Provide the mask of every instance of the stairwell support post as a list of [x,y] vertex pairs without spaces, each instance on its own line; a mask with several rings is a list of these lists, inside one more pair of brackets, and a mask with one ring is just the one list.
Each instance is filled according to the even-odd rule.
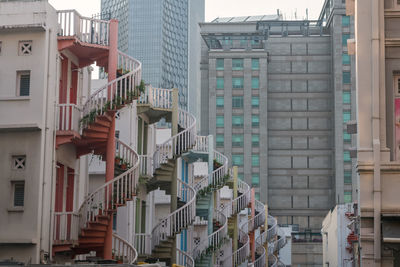
[[[238,231],[238,214],[234,214],[236,215],[233,215],[233,229],[234,227],[233,236],[233,251],[236,251],[238,248],[238,238],[239,240]],[[237,166],[233,166],[233,199],[237,198],[238,196],[238,168]]]

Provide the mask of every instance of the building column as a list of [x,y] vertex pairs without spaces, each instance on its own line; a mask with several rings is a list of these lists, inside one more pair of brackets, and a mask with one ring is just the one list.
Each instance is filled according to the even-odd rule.
[[[178,101],[178,89],[174,87],[173,91],[172,102],[173,100],[172,112],[172,116],[171,123],[172,121],[171,130],[171,137],[176,135],[178,132],[179,107],[178,106],[179,102]],[[171,200],[170,213],[174,212],[177,208],[177,187],[178,163],[176,158],[174,169],[171,179]],[[173,236],[172,249],[171,261],[171,265],[176,263],[176,236]],[[172,154],[175,159],[175,150],[177,147],[176,141],[173,141],[172,146]]]
[[[237,251],[238,247],[238,241],[239,237],[238,232],[238,214],[234,214],[233,217],[233,251]],[[233,199],[236,199],[238,196],[238,168],[237,166],[233,166]]]

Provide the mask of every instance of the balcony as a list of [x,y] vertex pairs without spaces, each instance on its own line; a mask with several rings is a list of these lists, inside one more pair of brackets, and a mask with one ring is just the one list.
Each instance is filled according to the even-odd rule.
[[57,147],[63,144],[71,142],[73,138],[80,138],[79,122],[81,118],[81,114],[82,114],[80,109],[77,105],[73,104],[58,104],[56,108],[56,117],[57,121],[56,125],[57,137],[56,145]]
[[65,250],[66,246],[69,250],[70,245],[74,244],[78,242],[79,226],[78,228],[79,222],[79,214],[72,212],[55,212],[54,215],[53,241],[53,251],[56,252]]
[[145,114],[149,119],[150,124],[158,122],[161,118],[165,118],[167,122],[171,122],[172,115],[173,99],[174,90],[176,95],[178,90],[168,89],[154,88],[147,84],[144,94],[143,92],[138,100],[137,105],[138,114]]

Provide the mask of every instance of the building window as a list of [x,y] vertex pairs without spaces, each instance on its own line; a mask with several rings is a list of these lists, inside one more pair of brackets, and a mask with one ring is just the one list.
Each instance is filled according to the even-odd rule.
[[224,78],[222,77],[217,77],[216,80],[216,89],[224,89]]
[[351,104],[351,92],[347,91],[344,91],[342,97],[343,95],[343,104]]
[[243,96],[233,96],[232,99],[232,108],[243,108]]
[[351,134],[348,134],[345,130],[343,133],[343,141],[346,143],[351,143]]
[[238,173],[238,179],[243,180],[244,176],[243,173]]
[[260,180],[259,175],[258,173],[253,173],[252,176],[252,186],[255,187],[259,187]]
[[342,64],[345,65],[350,65],[351,60],[350,59],[350,55],[349,55],[345,53],[343,53],[342,56]]
[[344,162],[351,162],[350,151],[344,151],[343,154],[343,158]]
[[220,58],[216,59],[216,70],[224,70],[224,60],[223,58]]
[[232,85],[234,89],[239,89],[243,88],[244,81],[243,83],[243,77],[233,77],[232,80]]
[[32,53],[32,41],[19,41],[19,50],[18,55],[20,56],[31,55]]
[[232,155],[232,164],[235,166],[242,166],[243,164],[243,155],[236,155],[238,154],[234,155],[236,154]]
[[343,84],[350,84],[351,82],[351,76],[350,72],[343,72],[342,81],[343,79]]
[[260,199],[260,193],[259,192],[255,192],[255,199],[259,201]]
[[219,107],[224,107],[224,97],[222,96],[217,96],[216,99],[216,106]]
[[342,16],[342,26],[346,26],[346,27],[350,25],[350,17],[348,16]]
[[29,96],[30,94],[30,71],[17,71],[17,88],[18,96]]
[[351,120],[351,112],[349,111],[343,111],[343,122],[346,123]]
[[232,70],[243,70],[243,59],[234,59],[236,58],[232,59]]
[[351,203],[352,201],[352,192],[350,191],[345,191],[344,194],[344,203]]
[[252,126],[255,127],[259,127],[259,116],[257,115],[252,115]]
[[257,96],[253,96],[251,102],[252,100],[252,107],[254,108],[258,108],[259,106],[259,97]]
[[350,39],[350,34],[342,34],[342,44],[343,46],[347,46],[347,40]]
[[24,205],[24,194],[25,182],[23,181],[19,181],[17,182],[13,182],[13,206],[16,207],[23,207]]
[[252,166],[254,167],[258,167],[260,163],[259,160],[259,156],[258,154],[256,155],[252,155]]
[[12,169],[15,170],[25,170],[26,164],[26,156],[24,155],[20,156],[13,156],[12,159]]
[[259,70],[259,59],[257,58],[252,58],[252,70]]
[[232,135],[232,146],[235,147],[243,147],[243,135]]
[[217,134],[216,137],[216,146],[219,147],[224,147],[224,135],[222,134]]
[[243,125],[244,121],[243,116],[237,115],[233,116],[232,117],[232,126],[235,127],[243,127]]
[[224,116],[216,116],[216,127],[224,127]]
[[259,135],[257,134],[253,134],[252,137],[252,146],[254,147],[258,147],[259,145]]
[[351,171],[344,171],[344,184],[352,184],[352,175]]
[[259,89],[259,77],[252,77],[252,89]]

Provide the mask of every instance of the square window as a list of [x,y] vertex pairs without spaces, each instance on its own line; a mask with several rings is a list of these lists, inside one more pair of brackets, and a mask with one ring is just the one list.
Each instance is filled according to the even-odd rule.
[[243,135],[232,135],[232,146],[235,147],[243,147]]
[[220,58],[216,59],[216,70],[224,70],[224,60],[223,58]]
[[349,111],[343,111],[343,122],[346,123],[351,120],[351,112]]
[[259,135],[257,134],[253,134],[252,137],[252,147],[258,147],[259,145]]
[[343,79],[343,84],[350,84],[351,82],[351,76],[350,72],[343,72],[342,81]]
[[25,170],[26,164],[26,156],[24,155],[20,156],[13,156],[12,159],[12,169],[15,170]]
[[351,104],[351,92],[347,91],[344,91],[342,97],[343,95],[343,104]]
[[216,137],[216,146],[219,147],[224,147],[224,135],[220,134],[217,134]]
[[242,166],[243,164],[243,155],[239,155],[235,154],[237,155],[232,155],[232,164],[235,166]]
[[352,192],[350,191],[345,191],[344,194],[344,203],[351,203],[352,201]]
[[257,173],[253,173],[252,176],[252,186],[257,186],[258,188],[260,181],[259,174]]
[[29,96],[30,94],[30,71],[17,71],[17,92],[18,96]]
[[24,193],[25,183],[24,181],[20,181],[18,182],[13,182],[13,206],[16,207],[23,207],[24,205]]
[[351,171],[344,171],[344,184],[352,184],[352,175]]
[[252,89],[259,89],[259,77],[252,77]]
[[224,98],[223,96],[219,96],[217,97],[216,98],[216,106],[219,107],[224,107]]
[[343,141],[346,143],[351,143],[351,134],[348,134],[345,130],[343,133]]
[[254,167],[258,167],[260,163],[259,160],[259,156],[258,154],[256,155],[252,155],[252,166]]
[[234,59],[236,58],[232,59],[232,70],[243,70],[243,59]]
[[243,125],[244,121],[243,116],[237,115],[236,116],[232,116],[232,126],[235,127],[243,127]]
[[19,46],[18,55],[21,56],[31,55],[32,53],[32,41],[19,41]]
[[342,34],[342,44],[343,46],[347,46],[347,40],[350,39],[350,34]]
[[216,127],[224,127],[224,116],[216,116]]
[[350,17],[348,16],[342,16],[342,26],[349,26],[350,24]]
[[259,127],[259,116],[257,115],[252,115],[252,126],[255,127]]
[[252,58],[252,70],[259,70],[259,59],[257,58]]
[[351,162],[350,151],[344,151],[343,154],[343,158],[344,162]]
[[216,89],[224,89],[224,78],[222,77],[217,77],[216,80]]
[[252,100],[252,107],[255,108],[259,107],[259,97],[257,96],[253,96],[251,102]]
[[232,80],[232,87],[236,89],[239,89],[243,88],[243,83],[244,85],[243,78],[244,77],[233,77]]
[[260,193],[259,192],[255,192],[255,199],[259,201],[260,199]]
[[350,65],[351,60],[350,59],[350,55],[344,53],[343,55],[342,53],[342,64],[345,65]]
[[243,96],[233,96],[232,99],[232,108],[243,108]]

